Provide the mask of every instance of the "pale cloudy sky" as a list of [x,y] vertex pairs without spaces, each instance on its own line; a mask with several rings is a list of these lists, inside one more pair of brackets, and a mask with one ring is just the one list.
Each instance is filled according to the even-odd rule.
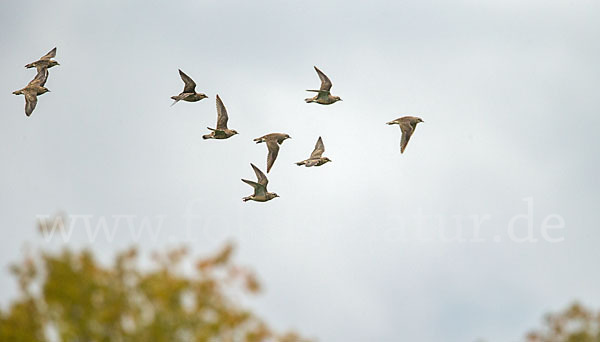
[[[256,269],[267,291],[249,304],[278,329],[294,328],[321,341],[473,341],[482,337],[490,341],[518,341],[528,329],[539,325],[544,312],[560,309],[575,298],[595,307],[600,306],[598,182],[600,102],[597,92],[600,75],[600,3],[593,1],[176,1],[72,1],[0,2],[0,43],[4,48],[0,80],[2,117],[0,127],[0,267],[0,303],[5,306],[17,293],[6,267],[21,257],[25,246],[59,248],[63,243],[59,235],[48,242],[35,232],[35,217],[63,211],[72,215],[90,215],[92,229],[103,216],[113,228],[113,215],[135,215],[136,226],[146,217],[159,232],[156,239],[146,230],[137,240],[125,223],[117,227],[112,242],[100,231],[92,242],[80,217],[67,244],[75,247],[90,246],[106,261],[118,250],[137,242],[147,251],[187,243],[196,255],[206,254],[231,239],[238,244],[237,260]],[[286,132],[294,138],[284,143],[270,176],[269,188],[282,197],[267,203],[241,203],[252,189],[238,179],[253,177],[250,161],[265,169],[266,147],[251,140],[268,132]],[[57,45],[60,66],[51,69],[47,88],[31,118],[24,117],[24,99],[10,94],[33,78],[35,72],[22,67]],[[230,126],[241,133],[227,141],[203,141],[201,137],[216,121],[215,95],[220,94],[229,112]],[[328,107],[305,103],[306,91],[320,84],[312,65],[318,65],[333,81],[332,92],[345,100]],[[170,97],[183,89],[176,69],[182,68],[210,98],[170,107]],[[423,118],[404,155],[399,154],[400,130],[384,123],[407,114]],[[511,241],[509,221],[529,210],[536,243]],[[327,155],[333,162],[319,168],[299,168],[292,163],[308,157],[319,134],[323,137]],[[541,224],[549,214],[563,218],[565,227],[550,232],[565,241],[552,244],[542,238]],[[518,218],[512,229],[520,237],[527,235],[528,222]],[[444,241],[461,230],[466,242]],[[476,228],[484,242],[471,242]]]

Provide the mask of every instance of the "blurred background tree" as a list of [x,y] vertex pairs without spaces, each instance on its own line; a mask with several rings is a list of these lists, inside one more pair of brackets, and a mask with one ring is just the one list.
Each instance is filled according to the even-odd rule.
[[11,268],[19,283],[20,295],[7,310],[0,312],[0,341],[79,341],[83,342],[98,341],[122,342],[131,341],[222,341],[226,342],[249,341],[278,341],[283,342],[308,341],[293,333],[277,334],[251,312],[240,307],[239,300],[233,299],[246,293],[255,294],[261,289],[254,274],[247,269],[234,265],[231,261],[233,246],[229,244],[213,255],[196,261],[192,271],[184,269],[185,261],[191,261],[186,248],[171,250],[163,254],[155,253],[152,258],[154,266],[142,271],[138,264],[138,250],[133,248],[118,254],[113,266],[104,266],[96,261],[91,251],[85,250],[78,252],[66,248],[60,253],[41,252],[39,256],[29,256]]
[[545,318],[545,326],[541,329],[530,332],[527,336],[527,342],[600,342],[600,312],[594,312],[578,303],[574,303],[563,312],[547,314]]
[[[59,253],[41,252],[37,255],[28,255],[20,262],[11,267],[11,272],[17,279],[20,291],[19,298],[12,302],[8,310],[0,310],[0,341],[23,342],[39,341],[108,342],[150,341],[155,342],[305,342],[310,341],[293,332],[278,334],[272,331],[267,324],[239,304],[241,295],[260,293],[260,285],[252,271],[231,262],[234,246],[227,243],[222,249],[210,256],[193,261],[185,247],[152,254],[153,266],[143,269],[139,267],[138,249],[132,248],[118,253],[112,266],[104,266],[96,260],[90,250],[75,251],[66,247]],[[576,302],[562,312],[546,314],[542,328],[529,332],[526,336],[527,342],[600,342],[600,311],[596,312]],[[41,229],[49,225],[39,225]]]

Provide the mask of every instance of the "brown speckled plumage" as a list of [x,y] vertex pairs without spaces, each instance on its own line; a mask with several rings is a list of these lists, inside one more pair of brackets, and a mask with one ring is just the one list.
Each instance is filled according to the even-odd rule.
[[283,142],[285,140],[291,138],[288,134],[280,133],[271,133],[255,139],[254,140],[257,144],[265,141],[268,149],[267,168],[267,172],[268,174],[275,161],[277,157],[279,151],[279,147]]
[[197,93],[195,89],[197,84],[187,75],[183,71],[179,69],[179,73],[181,78],[184,83],[184,88],[182,92],[178,95],[170,97],[175,101],[170,105],[172,106],[181,100],[189,102],[196,102],[208,97],[203,93]]
[[315,102],[323,105],[327,105],[332,104],[338,101],[343,101],[339,96],[335,96],[331,95],[330,90],[332,86],[332,83],[328,77],[320,70],[314,65],[314,68],[318,75],[321,81],[321,85],[319,90],[305,90],[311,92],[317,92],[318,94],[311,98],[306,98],[304,102],[310,103]]
[[217,122],[216,129],[211,128],[207,127],[212,132],[209,134],[203,135],[203,139],[226,139],[234,135],[238,134],[238,132],[227,127],[228,119],[228,114],[226,109],[221,99],[217,93],[216,98],[216,104],[218,117],[217,118]]
[[43,67],[39,67],[38,72],[33,80],[29,82],[27,86],[19,90],[13,92],[13,94],[18,95],[24,95],[26,103],[25,106],[25,112],[28,117],[31,115],[37,104],[37,96],[38,96],[50,91],[50,90],[44,87],[48,77],[48,72],[47,68]]
[[326,163],[332,161],[326,157],[322,157],[323,152],[324,154],[325,148],[321,137],[319,137],[317,141],[314,149],[309,158],[305,160],[295,163],[299,166],[303,165],[307,167],[320,166]]
[[259,202],[265,202],[277,197],[280,197],[275,193],[271,193],[267,191],[268,180],[264,173],[253,164],[251,162],[250,166],[251,165],[255,173],[257,178],[257,182],[252,181],[244,179],[242,181],[250,185],[254,188],[254,194],[243,198],[244,202],[251,200]]
[[40,69],[45,68],[47,69],[57,65],[61,65],[55,60],[52,60],[56,55],[57,48],[55,47],[45,55],[43,56],[38,60],[28,64],[24,66],[27,68],[32,68],[34,67],[38,69],[38,74],[40,70]]
[[389,122],[387,124],[389,125],[398,124],[401,130],[402,134],[401,141],[400,146],[401,144],[401,153],[403,153],[411,137],[415,130],[418,123],[425,122],[420,118],[412,116],[405,116]]

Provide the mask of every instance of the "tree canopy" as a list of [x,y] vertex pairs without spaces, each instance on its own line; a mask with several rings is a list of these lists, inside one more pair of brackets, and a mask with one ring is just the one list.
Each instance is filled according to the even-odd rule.
[[238,297],[259,292],[261,287],[253,272],[232,263],[231,258],[234,247],[229,244],[213,255],[196,260],[191,271],[183,267],[184,261],[191,261],[188,251],[183,248],[152,254],[153,266],[144,271],[139,265],[138,249],[132,248],[118,254],[113,265],[105,266],[98,262],[90,250],[74,251],[67,248],[58,253],[42,252],[38,255],[25,257],[21,262],[12,266],[11,271],[19,282],[20,295],[7,310],[0,312],[0,341],[72,341],[76,342],[105,341],[117,342],[140,341],[219,341],[230,342],[245,341],[252,342],[265,341],[294,342],[307,341],[295,333],[277,334],[250,311],[240,306]]
[[563,312],[547,314],[545,318],[545,324],[543,328],[530,332],[527,336],[527,342],[600,342],[600,312],[594,312],[578,303],[574,303]]

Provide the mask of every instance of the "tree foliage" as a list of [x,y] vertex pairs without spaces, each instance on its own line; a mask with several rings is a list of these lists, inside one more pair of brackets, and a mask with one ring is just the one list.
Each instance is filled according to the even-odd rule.
[[0,312],[0,341],[72,341],[76,342],[107,341],[115,342],[142,341],[222,341],[226,342],[249,341],[274,341],[287,342],[306,341],[294,333],[282,335],[275,334],[265,323],[248,310],[239,307],[239,296],[260,292],[260,286],[253,273],[231,263],[232,245],[226,245],[223,249],[211,256],[197,260],[191,270],[185,268],[186,262],[190,260],[187,250],[183,248],[153,255],[153,266],[145,270],[140,269],[137,249],[133,248],[118,254],[113,266],[104,266],[95,259],[91,251],[85,250],[78,252],[66,248],[60,253],[41,252],[38,256],[30,256],[10,269],[19,282],[20,296],[5,312]]
[[594,312],[578,303],[574,303],[564,311],[559,313],[552,313],[545,316],[545,326],[541,329],[530,332],[527,336],[527,342],[600,342],[600,312]]

